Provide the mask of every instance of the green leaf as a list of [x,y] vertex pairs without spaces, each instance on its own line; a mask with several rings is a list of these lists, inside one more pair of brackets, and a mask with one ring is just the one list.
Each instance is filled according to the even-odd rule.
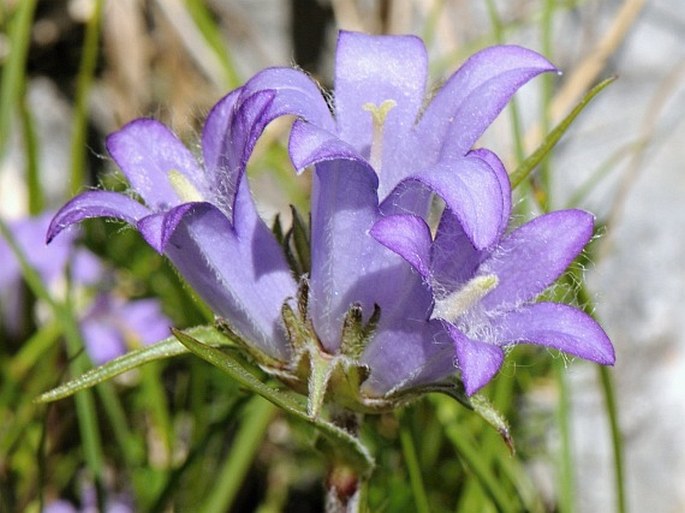
[[614,76],[606,79],[592,88],[574,108],[545,138],[540,145],[510,176],[512,188],[515,188],[523,182],[549,153],[564,134],[578,115],[582,112],[592,99],[617,78]]
[[[150,362],[167,358],[189,352],[180,342],[173,336],[155,344],[144,347],[125,354],[89,371],[74,379],[40,396],[33,401],[39,403],[51,402],[68,397],[77,392],[91,387]],[[188,331],[193,334],[201,336],[210,343],[217,345],[226,344],[228,339],[224,337],[211,326],[199,326]]]
[[315,427],[326,440],[325,450],[340,462],[344,462],[352,466],[362,475],[369,475],[374,467],[373,459],[364,445],[356,437],[322,417],[311,418],[308,414],[303,401],[299,401],[290,394],[263,383],[246,365],[236,354],[223,351],[195,338],[196,334],[174,330],[174,333],[180,342],[195,354],[223,371],[242,386],[260,395],[293,416]]
[[469,396],[466,394],[462,383],[456,380],[453,382],[449,382],[424,386],[409,392],[418,394],[432,392],[442,393],[456,400],[462,405],[477,414],[498,432],[512,454],[515,452],[513,440],[507,420],[484,395],[476,394]]

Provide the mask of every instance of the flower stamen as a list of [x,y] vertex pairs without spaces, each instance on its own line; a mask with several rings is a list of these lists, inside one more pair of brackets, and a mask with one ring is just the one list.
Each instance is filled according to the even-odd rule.
[[380,174],[383,149],[383,136],[384,124],[388,114],[397,104],[393,99],[386,99],[379,106],[370,102],[366,103],[362,106],[363,110],[371,113],[373,124],[373,131],[369,162],[379,175]]
[[454,322],[477,303],[498,285],[499,279],[495,274],[489,274],[475,277],[466,283],[463,287],[444,298],[436,301],[431,318],[439,318],[450,322]]
[[201,194],[185,175],[178,171],[179,170],[171,169],[167,174],[169,182],[181,201],[185,203],[188,202],[200,202],[205,201]]

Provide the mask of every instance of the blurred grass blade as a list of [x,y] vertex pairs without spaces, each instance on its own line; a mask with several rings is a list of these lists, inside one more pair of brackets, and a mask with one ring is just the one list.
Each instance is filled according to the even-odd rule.
[[463,423],[458,422],[448,407],[436,403],[437,407],[436,411],[439,420],[443,426],[446,436],[463,461],[466,467],[470,469],[477,481],[499,511],[503,513],[512,513],[519,511],[517,503],[507,489],[504,482],[492,472],[489,464],[484,461],[475,442]]
[[258,396],[254,396],[246,408],[246,414],[233,441],[231,450],[223,466],[215,477],[213,490],[200,510],[204,513],[219,513],[230,511],[237,494],[261,444],[267,429],[277,410],[273,404]]
[[406,422],[401,422],[400,431],[400,440],[406,468],[407,468],[414,497],[416,509],[417,513],[430,513],[430,508],[428,499],[421,472],[419,461],[411,431]]
[[71,176],[70,189],[74,194],[80,191],[86,180],[85,171],[86,162],[87,138],[88,99],[94,76],[97,62],[103,6],[103,0],[95,0],[92,14],[86,25],[86,31],[81,62],[77,82],[71,143]]
[[[176,338],[172,336],[163,341],[132,351],[114,359],[103,365],[93,369],[70,381],[36,398],[35,402],[41,403],[55,401],[72,395],[77,392],[91,387],[150,362],[188,353],[186,347],[178,342]],[[199,336],[213,344],[220,344],[222,338],[225,344],[226,339],[211,326],[200,326],[187,330],[191,334]]]
[[224,77],[225,84],[228,89],[233,89],[239,86],[242,82],[229,51],[229,46],[222,36],[220,29],[217,25],[203,0],[185,0],[187,10],[195,23],[198,29],[216,55],[221,64]]
[[471,396],[466,395],[461,383],[456,381],[452,383],[441,384],[419,388],[425,392],[435,392],[444,394],[456,400],[463,406],[477,414],[486,422],[497,431],[512,455],[515,451],[514,443],[507,420],[486,397],[480,394],[475,394]]
[[575,107],[545,138],[540,145],[510,176],[512,188],[515,188],[522,183],[543,160],[554,147],[579,114],[584,110],[591,100],[618,77],[613,76],[606,79],[593,87]]
[[181,343],[198,356],[226,373],[242,386],[258,394],[290,414],[317,428],[327,443],[325,448],[335,458],[350,465],[363,476],[369,475],[374,465],[373,459],[364,445],[353,435],[321,417],[312,418],[308,416],[304,402],[299,402],[289,395],[262,382],[233,354],[225,352],[218,348],[209,345],[188,334],[174,329],[175,334]]
[[16,3],[16,11],[10,21],[11,25],[8,31],[10,51],[2,70],[2,78],[0,84],[0,158],[3,156],[8,137],[11,132],[10,127],[13,109],[16,107],[23,92],[25,84],[24,76],[33,17],[37,0],[24,0]]

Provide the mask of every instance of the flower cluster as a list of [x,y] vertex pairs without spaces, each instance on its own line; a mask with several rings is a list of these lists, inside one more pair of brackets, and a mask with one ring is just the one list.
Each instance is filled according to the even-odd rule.
[[[458,374],[470,395],[485,385],[502,365],[505,347],[521,343],[539,344],[603,364],[614,363],[613,347],[600,326],[577,308],[535,299],[559,277],[592,236],[594,218],[584,211],[570,210],[548,213],[510,232],[511,188],[505,167],[493,152],[473,146],[519,87],[543,72],[555,72],[554,66],[536,52],[515,46],[495,46],[476,53],[427,100],[427,57],[423,42],[412,36],[372,36],[342,31],[338,43],[332,105],[306,73],[290,68],[268,68],[222,99],[209,113],[202,135],[202,163],[162,124],[149,118],[133,121],[107,139],[107,148],[141,202],[125,194],[96,190],[78,195],[60,210],[49,228],[48,241],[72,223],[98,216],[118,218],[135,226],[150,245],[168,258],[263,368],[295,387],[364,411],[390,408],[404,391],[439,384]],[[280,243],[258,215],[245,175],[246,163],[260,134],[269,122],[282,115],[295,115],[289,142],[289,155],[297,172],[313,167],[308,273],[295,276]],[[445,207],[435,230],[427,223],[436,195]]]

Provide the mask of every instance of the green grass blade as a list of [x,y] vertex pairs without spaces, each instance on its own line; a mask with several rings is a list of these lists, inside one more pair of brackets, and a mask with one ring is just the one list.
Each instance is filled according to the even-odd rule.
[[214,21],[203,0],[186,0],[186,7],[193,20],[207,42],[214,52],[221,63],[225,84],[228,89],[233,89],[239,86],[242,82],[229,51],[228,46],[215,22]]
[[[175,337],[171,336],[160,342],[132,351],[114,359],[96,368],[89,370],[78,377],[40,396],[34,400],[39,403],[56,401],[64,398],[108,380],[130,370],[137,368],[147,363],[188,353],[188,349],[179,342]],[[218,344],[223,340],[213,328],[206,326],[199,326],[188,330],[189,335],[201,337],[205,340],[214,344]]]
[[277,410],[274,405],[260,397],[255,395],[246,407],[246,415],[233,441],[231,450],[225,463],[214,480],[216,485],[200,511],[204,513],[222,513],[230,510],[237,494],[261,444],[267,429]]
[[24,0],[17,3],[16,11],[10,21],[11,25],[8,31],[10,51],[4,66],[0,86],[0,158],[4,155],[9,133],[11,133],[10,127],[13,111],[23,93],[25,82],[24,77],[32,24],[36,4],[36,0]]
[[96,0],[93,12],[86,25],[86,31],[81,62],[77,81],[70,153],[71,157],[71,165],[70,188],[73,194],[79,192],[85,183],[86,178],[85,174],[87,143],[88,99],[94,76],[99,50],[99,44],[103,4],[103,0]]
[[400,428],[400,440],[406,466],[408,471],[415,502],[417,513],[430,513],[430,508],[424,484],[413,438],[410,429],[405,421]]
[[519,186],[533,171],[536,167],[549,153],[561,138],[572,123],[591,101],[597,95],[617,78],[611,77],[604,80],[591,89],[566,117],[547,135],[540,145],[510,176],[512,188]]

